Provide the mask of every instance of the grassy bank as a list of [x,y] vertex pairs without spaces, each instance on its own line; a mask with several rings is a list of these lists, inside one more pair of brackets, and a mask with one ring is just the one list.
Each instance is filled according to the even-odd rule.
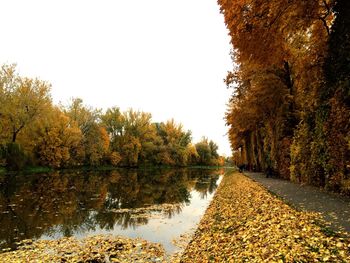
[[269,193],[255,182],[238,173],[233,173],[225,176],[202,220],[192,240],[186,249],[180,262],[350,262],[350,239],[335,235],[328,235],[318,224],[319,219],[317,214],[308,213],[296,211]]
[[17,174],[23,174],[21,173],[30,174],[46,173],[50,172],[55,171],[53,168],[38,166],[29,166],[31,167],[26,167],[21,170],[17,171],[9,170],[3,167],[0,168],[0,174],[10,174],[8,175]]
[[57,171],[107,171],[123,169],[139,169],[143,170],[176,169],[222,169],[220,168],[229,169],[235,169],[231,167],[209,166],[187,166],[183,167],[175,166],[149,166],[127,167],[119,167],[107,165],[102,166],[80,166],[68,168],[54,169],[54,168],[39,166],[34,166],[26,167],[19,171],[10,171],[3,167],[0,167],[0,174],[14,174],[27,173],[32,174],[45,173]]

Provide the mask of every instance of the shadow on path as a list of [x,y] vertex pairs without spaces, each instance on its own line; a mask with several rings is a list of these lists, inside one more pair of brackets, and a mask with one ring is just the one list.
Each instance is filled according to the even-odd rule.
[[293,206],[300,210],[318,212],[322,213],[327,222],[331,223],[330,228],[336,231],[346,231],[350,233],[350,198],[339,195],[340,194],[330,193],[313,186],[305,185],[300,185],[286,180],[274,178],[266,178],[265,174],[259,173],[244,172],[245,175],[262,185],[271,192],[277,195]]

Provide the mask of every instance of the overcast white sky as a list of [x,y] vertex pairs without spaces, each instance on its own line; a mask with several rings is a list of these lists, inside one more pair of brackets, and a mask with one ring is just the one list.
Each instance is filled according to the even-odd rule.
[[81,97],[87,105],[105,109],[112,106],[118,106],[123,110],[133,108],[152,113],[153,120],[158,122],[173,118],[192,131],[194,141],[198,141],[204,135],[218,143],[220,152],[230,156],[229,142],[226,134],[227,128],[223,119],[230,93],[223,84],[223,79],[232,66],[228,33],[218,6],[215,0],[52,0],[0,0],[0,22],[1,26],[0,63],[17,63],[21,75],[40,78],[49,81],[52,85],[52,96],[55,103],[61,102],[65,104],[72,97]]

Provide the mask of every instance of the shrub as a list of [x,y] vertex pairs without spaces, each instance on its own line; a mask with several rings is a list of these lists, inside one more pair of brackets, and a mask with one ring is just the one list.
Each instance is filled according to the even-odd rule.
[[9,170],[13,170],[17,171],[22,169],[26,164],[27,160],[26,156],[22,148],[19,144],[15,143],[8,143],[6,146],[6,161],[7,167]]

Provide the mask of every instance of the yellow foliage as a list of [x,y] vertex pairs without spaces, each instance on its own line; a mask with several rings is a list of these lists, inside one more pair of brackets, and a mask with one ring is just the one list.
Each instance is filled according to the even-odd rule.
[[45,119],[40,119],[36,124],[33,133],[34,137],[31,138],[35,146],[34,150],[38,156],[41,164],[44,165],[58,168],[65,165],[71,157],[71,150],[79,148],[82,138],[81,131],[76,127],[72,126],[68,117],[63,114],[59,109],[55,108],[50,112],[48,112]]
[[111,165],[116,166],[118,165],[122,158],[120,154],[117,152],[111,152],[109,155],[109,160]]
[[315,222],[318,218],[318,214],[299,212],[293,209],[269,193],[255,182],[238,173],[232,173],[225,176],[218,189],[214,199],[204,215],[192,240],[185,250],[180,262],[284,262],[349,262],[350,258],[350,238],[328,237]]

